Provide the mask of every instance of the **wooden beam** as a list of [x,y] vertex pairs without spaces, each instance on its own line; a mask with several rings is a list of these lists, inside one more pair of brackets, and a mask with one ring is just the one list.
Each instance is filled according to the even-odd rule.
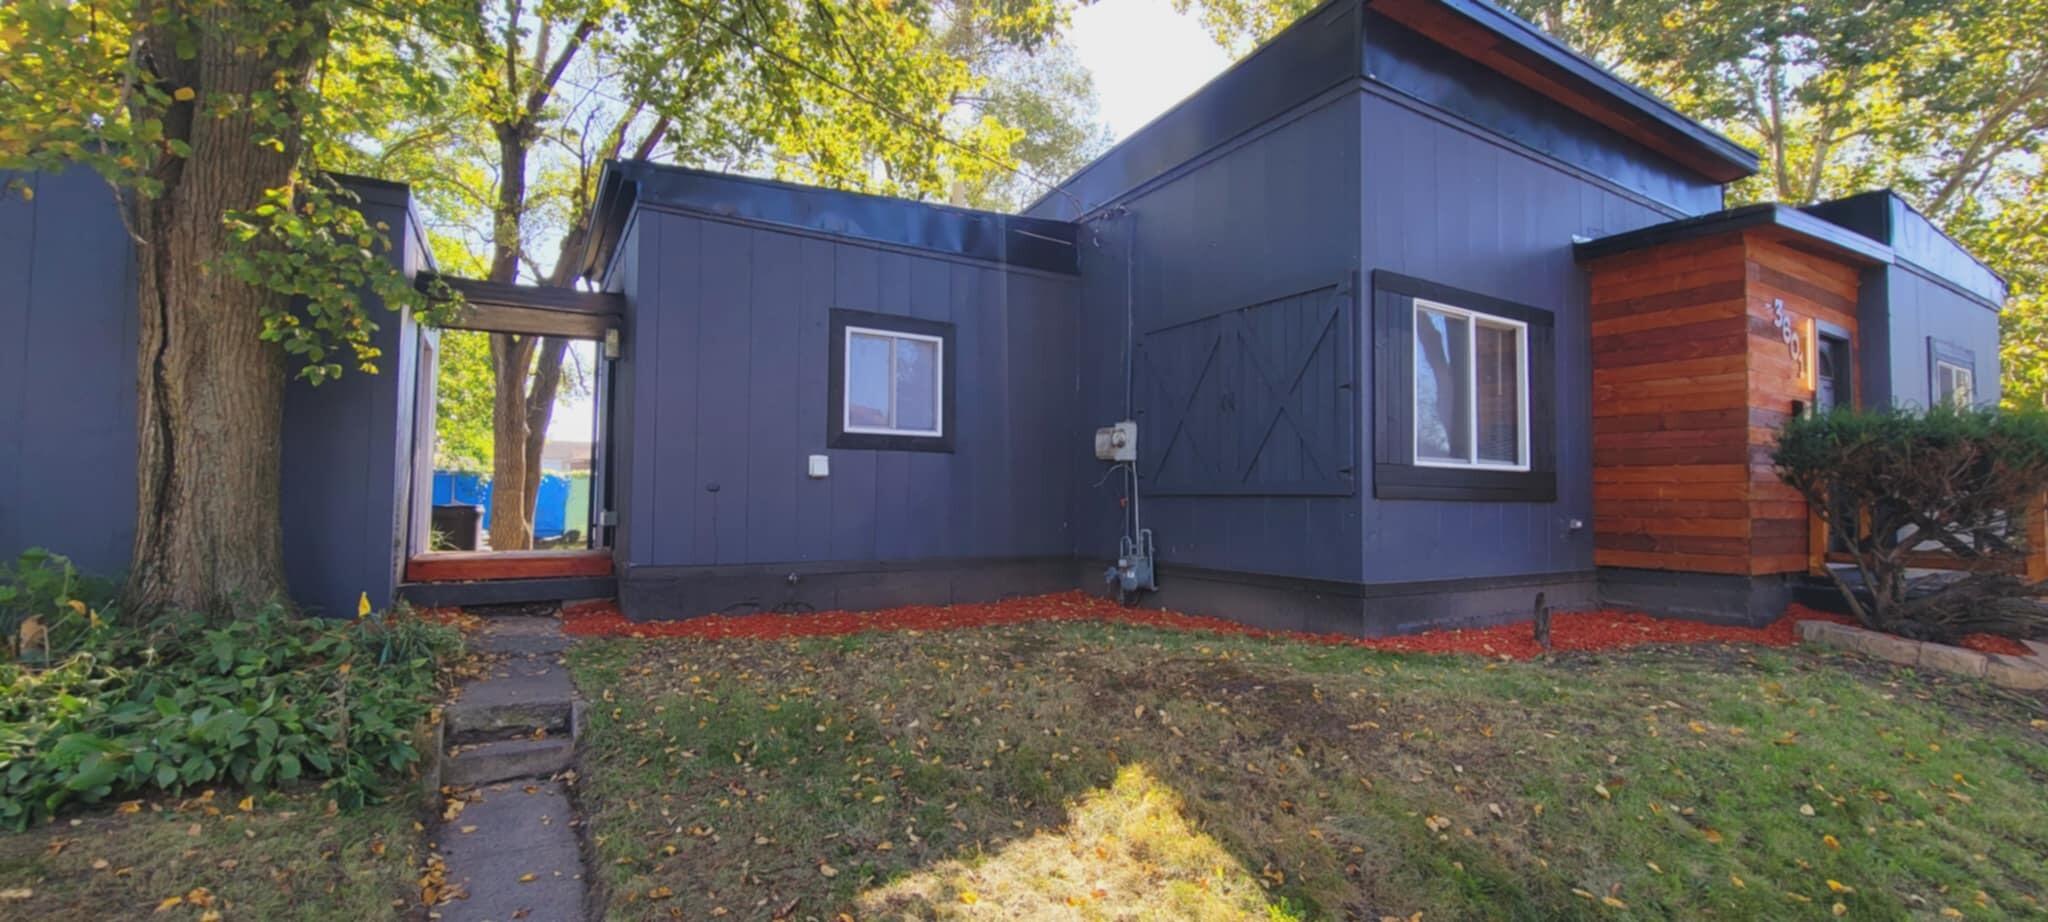
[[407,561],[406,578],[408,582],[421,583],[585,577],[604,577],[613,575],[613,562],[609,549],[590,550],[555,550],[456,552],[433,552],[416,555]]
[[433,293],[440,284],[462,296],[463,304],[442,327],[498,333],[545,335],[595,340],[621,325],[625,308],[624,295],[554,287],[517,285],[442,275],[423,274],[416,284],[423,291]]
[[445,329],[473,330],[494,333],[541,335],[582,339],[602,339],[607,331],[618,326],[618,318],[601,315],[565,312],[474,302],[467,302],[455,311],[453,316],[442,325]]
[[446,285],[472,303],[618,317],[624,315],[625,301],[622,294],[606,292],[592,292],[560,287],[518,285],[444,275],[422,274],[418,284],[424,291],[437,282]]

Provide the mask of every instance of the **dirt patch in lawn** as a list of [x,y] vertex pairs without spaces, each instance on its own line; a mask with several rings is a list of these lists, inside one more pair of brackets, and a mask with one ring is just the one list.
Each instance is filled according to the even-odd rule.
[[570,659],[591,706],[582,794],[614,917],[730,918],[1021,917],[1055,911],[1085,918],[1615,917],[1833,918],[1836,903],[1856,916],[2029,913],[2048,897],[2048,814],[2038,801],[2048,727],[2026,701],[1941,686],[1937,702],[1902,675],[1866,676],[1799,652],[1704,646],[1564,656],[1533,662],[1397,655],[1349,647],[1079,621],[777,640],[604,641],[578,645]]
[[273,795],[235,802],[241,795],[207,795],[190,799],[131,803],[103,813],[66,819],[22,833],[0,833],[0,918],[50,920],[154,919],[283,919],[352,922],[375,919],[425,919],[416,884],[422,861],[415,810],[399,804],[336,812],[318,797]]

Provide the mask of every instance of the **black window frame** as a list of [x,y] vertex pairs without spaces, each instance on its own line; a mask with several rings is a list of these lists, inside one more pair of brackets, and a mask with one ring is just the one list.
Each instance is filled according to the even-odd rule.
[[[955,449],[957,433],[955,395],[959,387],[954,323],[874,312],[834,308],[830,311],[826,446],[833,449],[915,451],[952,453]],[[941,343],[939,394],[940,434],[934,436],[847,431],[845,427],[846,346],[849,326],[939,339]]]
[[[1374,371],[1373,494],[1377,499],[1490,502],[1554,502],[1557,498],[1555,408],[1556,318],[1551,311],[1388,271],[1373,272]],[[1529,470],[1416,465],[1414,451],[1414,316],[1416,300],[1437,302],[1471,312],[1526,325],[1528,364]]]

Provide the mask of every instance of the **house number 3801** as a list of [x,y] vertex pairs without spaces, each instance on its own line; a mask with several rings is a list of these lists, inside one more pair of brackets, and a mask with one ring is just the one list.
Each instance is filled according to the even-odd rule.
[[1782,299],[1772,299],[1773,321],[1803,379],[1806,372],[1806,357],[1800,333],[1788,314]]

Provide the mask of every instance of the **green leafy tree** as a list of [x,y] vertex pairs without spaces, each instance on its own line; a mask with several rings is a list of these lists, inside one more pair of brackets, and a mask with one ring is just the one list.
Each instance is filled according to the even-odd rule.
[[[425,112],[439,95],[439,81],[418,65],[421,47],[407,31],[344,0],[98,0],[21,0],[0,6],[0,170],[94,169],[116,189],[136,249],[138,322],[138,517],[128,595],[136,607],[226,610],[238,601],[272,598],[284,590],[278,503],[281,402],[287,373],[319,383],[355,368],[370,372],[379,356],[370,339],[380,320],[365,309],[365,291],[398,308],[420,307],[420,299],[385,259],[388,228],[368,226],[339,187],[323,179],[314,150],[352,124],[355,114],[330,106],[317,87],[322,73],[345,66],[354,49],[374,48],[389,65],[355,74],[366,94]],[[418,7],[421,19],[450,16],[460,5],[427,4]]]
[[[2048,202],[2048,0],[1899,0],[1875,4],[1845,0],[1730,0],[1707,4],[1674,0],[1505,0],[1504,5],[1690,115],[1762,153],[1763,170],[1731,189],[1730,204],[1766,200],[1802,204],[1876,187],[1892,187],[2008,279],[2013,291],[2004,319],[2004,365],[2007,403],[2041,405],[2048,397],[2048,238],[2042,231]],[[1276,32],[1315,4],[1301,0],[1175,0],[1179,9],[1196,11],[1218,41],[1241,51]]]
[[[987,188],[993,175],[1007,175],[1020,132],[990,113],[959,114],[959,102],[983,85],[973,59],[933,39],[935,24],[962,22],[991,49],[1028,51],[1065,17],[1061,0],[1020,0],[995,6],[899,7],[849,0],[787,6],[742,0],[687,7],[654,0],[587,0],[538,4],[503,0],[485,5],[467,30],[429,32],[436,56],[454,93],[437,108],[386,119],[349,139],[351,150],[338,158],[360,172],[410,179],[426,210],[465,251],[462,260],[493,280],[570,286],[580,271],[591,197],[604,160],[631,157],[772,173],[786,178],[880,193],[926,197],[959,186]],[[578,387],[562,338],[498,334],[489,339],[491,450],[463,453],[487,460],[493,476],[492,547],[528,548],[542,450],[555,404],[565,387]],[[474,395],[443,405],[442,423],[467,434],[478,409]],[[477,359],[452,349],[443,364]]]

